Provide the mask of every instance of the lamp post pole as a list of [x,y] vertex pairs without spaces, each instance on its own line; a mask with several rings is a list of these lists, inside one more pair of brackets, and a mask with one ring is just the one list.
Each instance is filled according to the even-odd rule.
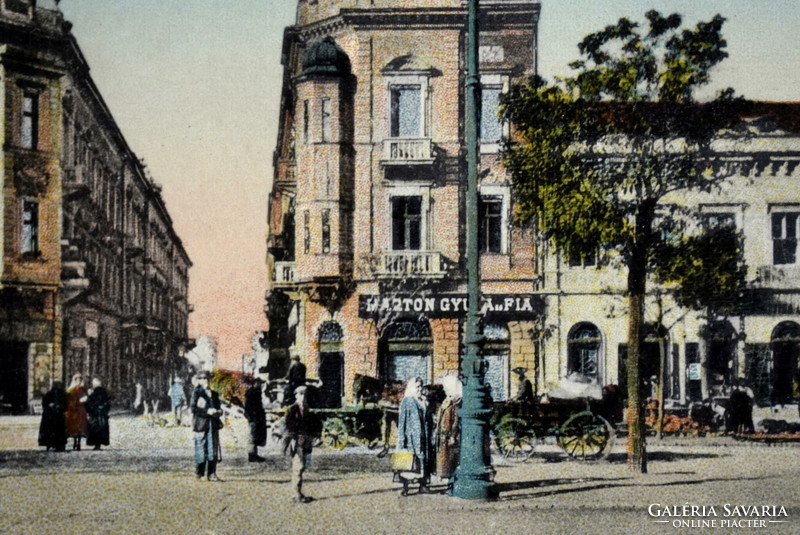
[[480,352],[483,340],[480,323],[480,272],[478,242],[478,171],[480,116],[480,77],[478,73],[478,0],[469,0],[468,11],[468,29],[466,93],[465,107],[467,183],[466,212],[467,238],[467,287],[468,307],[465,330],[465,353],[462,359],[461,371],[464,383],[461,407],[459,411],[461,428],[460,463],[455,475],[453,496],[466,499],[488,499],[490,495],[490,484],[492,473],[489,448],[488,420],[490,409],[485,381],[485,364]]

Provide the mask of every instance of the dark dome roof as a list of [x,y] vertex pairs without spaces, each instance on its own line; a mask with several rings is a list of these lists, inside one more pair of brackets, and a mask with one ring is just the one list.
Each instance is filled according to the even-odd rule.
[[313,75],[317,74],[336,75],[345,75],[350,74],[351,70],[350,61],[346,53],[340,48],[332,37],[329,36],[313,44],[305,51],[302,63],[303,71],[303,75]]

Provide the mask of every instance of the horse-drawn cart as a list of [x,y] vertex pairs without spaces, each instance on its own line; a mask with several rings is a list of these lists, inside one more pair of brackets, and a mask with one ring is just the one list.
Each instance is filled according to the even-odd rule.
[[546,399],[535,402],[513,401],[495,404],[490,421],[490,425],[498,450],[504,458],[514,461],[523,461],[533,455],[536,445],[549,437],[571,458],[581,461],[591,461],[601,459],[607,456],[614,444],[616,436],[616,423],[620,421],[622,412],[619,391],[608,387],[599,393],[585,391],[575,394],[567,390],[553,391]]

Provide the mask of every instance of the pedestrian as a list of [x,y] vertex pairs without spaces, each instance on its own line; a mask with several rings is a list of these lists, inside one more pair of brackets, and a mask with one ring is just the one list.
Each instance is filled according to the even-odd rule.
[[109,446],[110,440],[109,423],[110,407],[111,409],[110,397],[107,391],[103,386],[99,378],[96,377],[92,379],[92,390],[86,402],[86,408],[88,415],[88,426],[87,445],[94,446],[94,450],[100,450],[103,445]]
[[265,383],[259,378],[249,379],[249,385],[245,393],[244,412],[245,416],[248,421],[250,430],[251,448],[248,457],[248,462],[264,462],[265,458],[258,456],[258,447],[266,445],[267,426],[266,425],[266,412],[264,406],[263,390]]
[[40,446],[45,446],[47,452],[51,449],[58,451],[65,451],[67,440],[65,415],[67,407],[67,395],[62,382],[56,380],[52,385],[51,389],[44,395],[42,403],[42,417],[40,425],[38,441]]
[[81,439],[87,435],[88,427],[88,417],[85,406],[88,395],[84,382],[82,374],[76,373],[73,377],[67,392],[66,429],[68,437],[73,438],[73,450],[81,451]]
[[459,462],[460,446],[460,425],[458,411],[462,395],[462,384],[456,375],[446,375],[441,382],[446,396],[439,409],[437,417],[436,438],[436,475],[443,480],[449,480],[448,488],[452,488],[452,479]]
[[180,377],[176,377],[170,386],[169,393],[174,419],[177,426],[181,426],[183,409],[186,403],[186,399],[184,387],[184,381]]
[[528,402],[534,402],[534,396],[531,382],[526,377],[527,368],[521,367],[517,367],[512,370],[512,372],[518,375],[518,384],[517,393],[514,399],[517,401]]
[[199,480],[205,475],[208,481],[218,482],[222,480],[216,474],[216,468],[221,459],[221,447],[219,441],[219,430],[223,425],[220,417],[222,414],[221,405],[218,393],[210,388],[208,383],[210,376],[209,371],[200,371],[196,377],[196,387],[192,394],[190,405],[193,416],[193,423],[196,471],[196,476]]
[[144,390],[143,386],[140,381],[136,381],[134,389],[134,395],[133,406],[134,416],[137,416],[145,412],[144,403]]
[[315,413],[310,409],[306,398],[307,386],[300,386],[293,392],[295,401],[289,408],[285,420],[286,433],[284,439],[284,454],[291,455],[291,483],[295,494],[293,501],[300,503],[308,503],[314,499],[302,493],[303,476],[308,464],[309,457],[312,452],[313,442],[321,433],[321,422]]
[[305,365],[300,360],[299,355],[293,355],[291,363],[289,367],[285,378],[287,381],[286,394],[284,400],[284,404],[288,406],[294,404],[294,391],[300,386],[306,386],[306,378],[307,370]]
[[[422,398],[423,379],[416,377],[411,377],[408,381],[403,399],[400,404],[398,422],[398,438],[397,447],[412,452],[415,458],[415,463],[420,473],[419,486],[419,493],[429,493],[428,485],[432,469],[433,453],[433,419],[431,414]],[[406,491],[407,484],[404,484],[404,495]]]
[[753,407],[753,400],[754,396],[751,389],[746,385],[743,379],[737,379],[731,392],[725,417],[726,423],[726,432],[735,434],[750,433],[754,433],[754,424],[752,415]]

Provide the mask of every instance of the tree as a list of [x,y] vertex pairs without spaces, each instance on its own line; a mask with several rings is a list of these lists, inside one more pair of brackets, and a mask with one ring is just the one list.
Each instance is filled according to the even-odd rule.
[[715,285],[733,285],[724,293],[735,293],[740,280],[719,257],[692,257],[707,237],[692,233],[682,210],[663,201],[676,192],[709,192],[719,187],[726,177],[710,144],[719,132],[734,125],[744,104],[729,88],[708,102],[698,103],[693,92],[708,82],[711,69],[727,56],[721,30],[724,20],[720,15],[691,29],[681,29],[681,16],[648,11],[644,27],[625,18],[600,31],[586,36],[578,46],[582,59],[570,64],[577,74],[548,84],[539,77],[512,88],[503,104],[502,113],[514,126],[514,134],[504,149],[504,160],[512,176],[516,200],[516,220],[520,223],[536,222],[542,237],[569,254],[592,255],[602,249],[618,260],[626,272],[626,295],[628,303],[628,464],[632,469],[647,472],[640,369],[644,311],[648,272],[677,289],[687,288],[677,296],[693,306],[717,306],[695,291],[697,282],[713,275]]

